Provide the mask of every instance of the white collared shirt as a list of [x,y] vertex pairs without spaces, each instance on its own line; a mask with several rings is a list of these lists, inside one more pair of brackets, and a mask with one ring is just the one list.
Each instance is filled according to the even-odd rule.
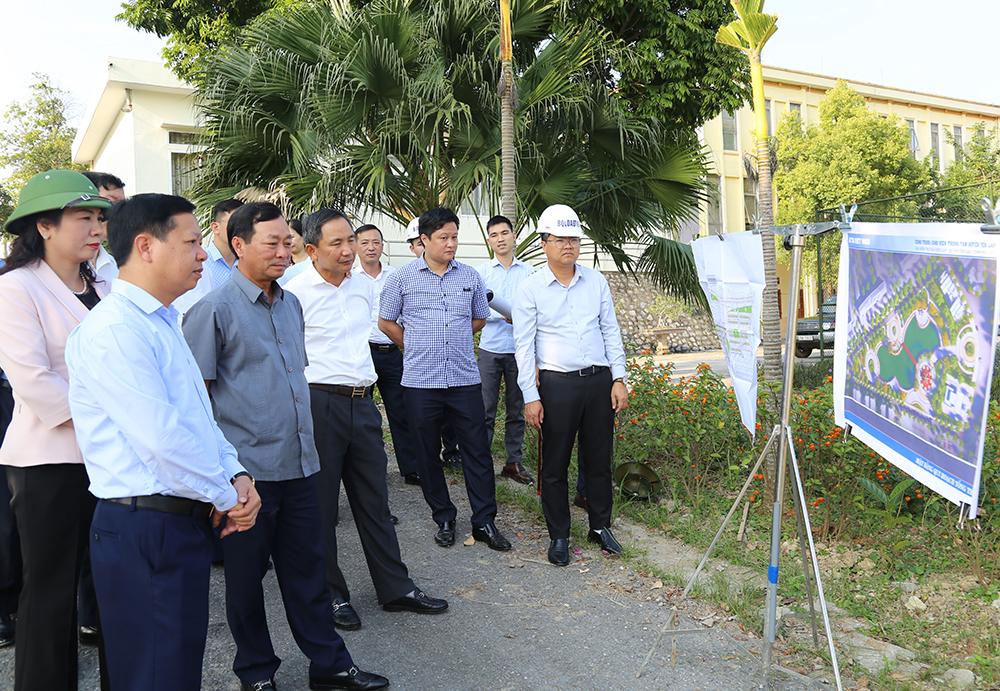
[[295,294],[302,306],[305,325],[305,344],[308,363],[304,371],[308,383],[333,384],[351,386],[369,386],[377,380],[368,342],[372,327],[371,321],[372,305],[375,301],[374,285],[370,280],[362,279],[356,270],[344,278],[339,287],[327,282],[311,262],[307,269],[286,284],[284,289]]
[[378,275],[374,277],[370,276],[364,269],[363,266],[358,266],[352,271],[352,275],[356,275],[365,277],[373,282],[373,289],[375,298],[372,307],[372,329],[369,338],[369,342],[384,345],[389,345],[393,343],[386,334],[379,329],[378,325],[379,299],[387,277],[391,273],[396,269],[380,262],[380,270]]
[[547,264],[522,281],[515,294],[512,310],[516,360],[519,374],[518,381],[526,403],[539,400],[535,377],[535,369],[569,372],[593,366],[609,366],[615,379],[625,376],[625,358],[621,335],[607,281],[599,272],[576,264],[574,275],[568,287],[561,284]]
[[118,269],[117,264],[112,255],[101,245],[98,250],[96,256],[91,262],[97,277],[106,282],[110,291],[112,281],[118,277]]

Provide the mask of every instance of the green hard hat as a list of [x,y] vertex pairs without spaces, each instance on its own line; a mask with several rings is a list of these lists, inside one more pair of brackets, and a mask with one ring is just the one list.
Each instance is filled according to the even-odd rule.
[[38,174],[29,179],[21,189],[16,208],[6,221],[5,228],[8,233],[19,235],[27,230],[28,225],[20,221],[34,214],[46,211],[70,208],[77,206],[103,208],[109,208],[113,205],[111,201],[102,197],[96,187],[83,175],[77,171],[57,170],[51,170]]

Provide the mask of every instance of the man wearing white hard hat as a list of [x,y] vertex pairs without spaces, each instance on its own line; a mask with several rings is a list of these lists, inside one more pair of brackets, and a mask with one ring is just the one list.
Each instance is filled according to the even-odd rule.
[[570,518],[567,471],[575,439],[586,453],[584,468],[590,529],[588,539],[610,555],[620,553],[622,548],[610,531],[612,504],[612,456],[615,412],[627,407],[625,355],[610,290],[604,276],[577,263],[583,231],[577,214],[567,205],[548,206],[536,224],[548,263],[521,283],[513,300],[513,326],[519,386],[524,394],[526,422],[542,432],[541,498],[550,538],[548,560],[557,567],[569,564]]

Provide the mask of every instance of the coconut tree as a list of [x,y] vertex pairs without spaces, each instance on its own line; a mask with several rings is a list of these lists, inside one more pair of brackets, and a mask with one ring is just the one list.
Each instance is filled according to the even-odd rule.
[[[652,271],[675,295],[694,300],[701,294],[688,250],[664,238],[661,231],[696,213],[703,194],[704,158],[697,146],[651,119],[631,116],[594,76],[606,53],[606,34],[590,22],[554,35],[548,33],[559,0],[513,0],[510,61],[497,61],[501,41],[494,6],[489,0],[375,0],[357,9],[344,0],[308,4],[262,17],[209,61],[198,98],[204,114],[206,153],[197,188],[203,202],[250,187],[278,190],[294,212],[332,203],[360,211],[377,210],[403,222],[440,203],[457,208],[478,193],[492,214],[500,207],[502,190],[516,158],[519,168],[515,189],[523,212],[502,207],[520,226],[536,218],[549,203],[568,203],[578,210],[596,250],[610,253],[620,268]],[[503,98],[494,86],[508,79],[519,99]],[[501,100],[509,105],[510,122],[504,117]]]
[[754,110],[757,168],[758,212],[763,230],[763,252],[765,275],[762,312],[762,336],[764,352],[764,374],[767,381],[778,382],[782,377],[781,358],[780,313],[778,302],[777,269],[774,235],[765,229],[773,227],[772,174],[761,59],[761,52],[768,39],[777,31],[777,14],[763,14],[764,0],[730,0],[738,19],[718,29],[717,41],[743,51],[747,56],[750,63]]

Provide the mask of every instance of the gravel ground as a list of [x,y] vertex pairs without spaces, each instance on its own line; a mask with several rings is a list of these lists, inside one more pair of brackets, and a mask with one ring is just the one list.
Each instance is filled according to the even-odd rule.
[[[718,625],[701,633],[677,636],[675,664],[671,665],[671,638],[664,635],[638,679],[636,675],[670,615],[669,593],[652,579],[630,572],[618,559],[606,557],[589,545],[571,545],[582,552],[567,568],[554,568],[545,560],[548,541],[543,529],[514,508],[502,507],[497,523],[514,545],[513,552],[493,552],[480,543],[468,547],[460,543],[470,536],[469,509],[460,479],[451,488],[459,513],[457,545],[445,550],[433,544],[434,525],[418,487],[405,486],[392,464],[389,479],[390,505],[400,520],[397,530],[404,558],[416,583],[430,595],[449,599],[450,609],[437,616],[384,612],[378,606],[346,501],[341,523],[342,563],[363,628],[343,635],[358,666],[388,676],[395,691],[437,690],[604,689],[736,690],[765,688],[804,689],[802,682],[777,673],[767,685],[753,652],[760,650],[760,640],[740,641]],[[212,571],[210,628],[203,673],[203,690],[237,690],[240,684],[230,669],[235,650],[225,619],[222,568]],[[308,661],[296,647],[287,626],[274,573],[266,577],[269,618],[276,651],[284,661],[275,678],[280,689],[308,689]],[[98,689],[95,649],[83,648],[80,655],[80,690]],[[680,603],[680,629],[704,629],[697,604]],[[0,689],[12,688],[14,657],[13,648],[0,650]],[[574,520],[585,522],[584,512],[574,508]]]

